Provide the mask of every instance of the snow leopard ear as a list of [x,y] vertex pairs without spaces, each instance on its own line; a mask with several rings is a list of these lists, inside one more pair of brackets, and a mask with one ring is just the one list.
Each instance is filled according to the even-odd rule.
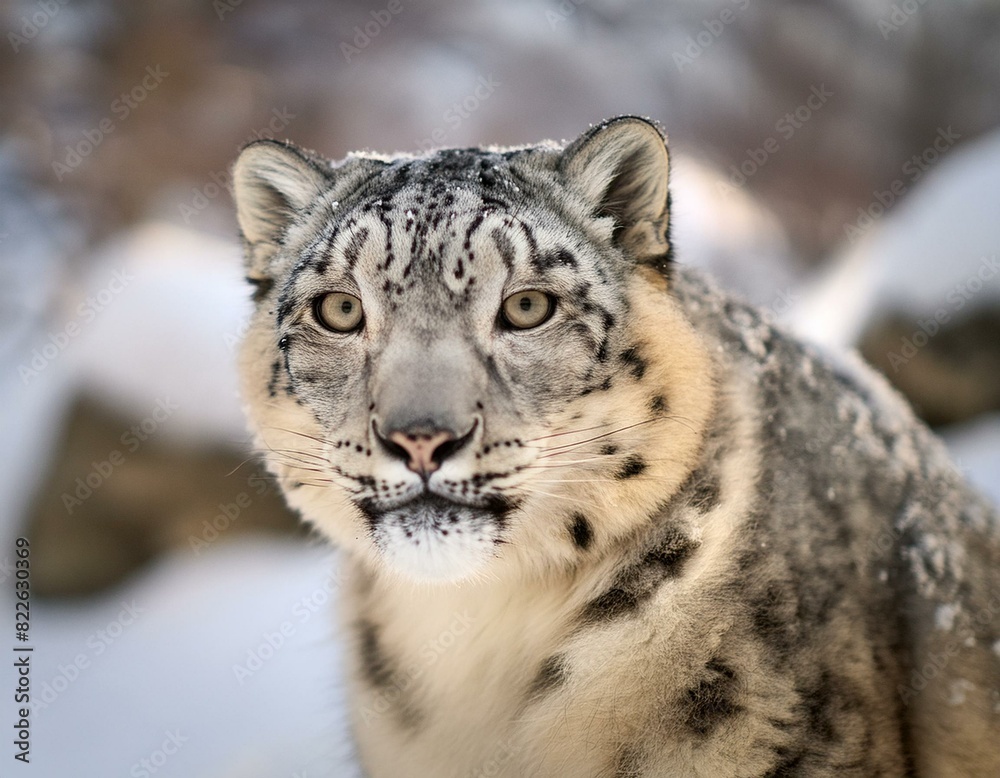
[[295,215],[316,199],[330,185],[330,179],[317,160],[291,144],[268,140],[254,142],[244,147],[233,168],[232,185],[239,226],[245,240],[251,276],[266,275],[264,266],[279,244],[283,233]]
[[669,158],[665,135],[657,125],[648,120],[631,115],[611,119],[594,127],[568,146],[560,159],[559,168],[568,184],[576,188],[593,207],[593,216],[611,216],[615,222],[614,241],[638,261],[649,264],[666,274],[671,261],[669,230],[670,203],[668,186]]

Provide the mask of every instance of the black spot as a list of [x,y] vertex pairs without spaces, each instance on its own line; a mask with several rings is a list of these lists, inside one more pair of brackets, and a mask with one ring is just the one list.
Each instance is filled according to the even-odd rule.
[[614,477],[619,480],[626,480],[637,476],[641,474],[646,470],[647,466],[643,458],[638,455],[631,455],[626,458],[618,472],[616,472]]
[[719,474],[715,467],[704,467],[692,474],[691,489],[691,503],[702,512],[706,513],[718,507],[721,501],[721,486]]
[[686,561],[699,545],[674,526],[665,529],[657,544],[638,561],[621,569],[609,589],[585,606],[582,617],[588,622],[609,620],[630,614],[651,597],[665,580],[677,577],[681,572]]
[[553,252],[532,256],[532,264],[539,270],[547,270],[561,266],[574,268],[578,266],[577,260],[569,250],[561,248]]
[[279,301],[277,317],[277,322],[278,326],[281,326],[285,319],[291,315],[295,306],[293,299],[286,292]]
[[638,593],[623,586],[616,585],[585,606],[584,616],[587,621],[596,621],[611,620],[633,612],[640,604],[642,600]]
[[783,662],[788,656],[798,636],[794,627],[795,621],[795,603],[788,598],[785,593],[772,583],[761,593],[751,599],[749,603],[749,611],[754,630],[772,650],[778,662]]
[[255,278],[247,277],[246,279],[253,287],[252,299],[254,303],[258,303],[268,295],[274,286],[274,281],[270,278]]
[[649,405],[650,410],[655,413],[663,413],[667,411],[668,407],[666,399],[661,393],[661,395],[657,395],[652,398]]
[[496,228],[491,235],[496,246],[498,253],[508,270],[513,270],[516,254],[516,250],[514,244],[503,230]]
[[702,736],[708,735],[726,720],[731,718],[744,709],[736,701],[739,685],[736,673],[727,665],[720,660],[712,659],[705,667],[706,675],[697,684],[686,691],[682,703],[686,709],[685,724],[695,733]]
[[639,355],[637,347],[633,346],[622,352],[619,356],[620,361],[624,364],[629,366],[633,376],[637,379],[642,379],[645,374],[647,367],[646,361]]
[[485,186],[491,187],[496,184],[497,179],[495,171],[484,162],[479,174],[479,182]]
[[370,621],[363,619],[358,623],[359,643],[359,652],[362,672],[369,683],[377,689],[383,689],[393,684],[395,675],[390,662],[381,649],[377,627]]
[[570,533],[576,546],[582,550],[586,550],[590,545],[593,539],[593,533],[591,525],[588,519],[582,513],[574,513],[572,517],[573,522],[570,528]]
[[677,538],[672,537],[668,543],[653,550],[644,557],[643,562],[647,567],[655,567],[665,575],[673,577],[679,574],[680,566],[695,548],[695,544],[686,537],[678,534]]
[[784,757],[774,768],[760,778],[802,778],[807,774],[804,770],[803,764],[805,757],[804,753],[800,752],[793,755]]
[[270,377],[267,388],[270,397],[273,398],[277,395],[277,386],[279,381],[281,369],[281,364],[280,360],[275,360],[272,364],[270,373]]
[[641,765],[643,761],[643,757],[641,751],[635,746],[620,746],[617,752],[613,769],[613,778],[641,778],[642,774]]
[[565,658],[558,654],[549,657],[544,661],[530,686],[529,694],[533,697],[541,696],[562,684],[566,678]]
[[831,717],[831,711],[837,701],[837,694],[833,679],[829,671],[824,669],[815,683],[810,686],[802,695],[804,709],[808,730],[813,740],[829,743],[835,739],[836,735]]
[[604,444],[599,451],[603,455],[613,455],[617,453],[619,449],[616,445],[612,444]]

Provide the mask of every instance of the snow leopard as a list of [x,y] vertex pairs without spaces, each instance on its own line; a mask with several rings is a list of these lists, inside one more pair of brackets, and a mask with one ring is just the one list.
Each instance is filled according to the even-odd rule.
[[889,386],[855,356],[815,348],[674,257],[667,137],[655,121],[624,115],[598,124],[568,143],[441,149],[415,154],[353,153],[335,162],[286,142],[263,140],[246,146],[233,166],[233,190],[255,307],[239,355],[242,391],[256,445],[294,510],[340,549],[345,567],[341,618],[349,659],[352,732],[362,770],[372,778],[585,778],[863,776],[1000,776],[1000,548],[997,513],[965,481],[933,434]]

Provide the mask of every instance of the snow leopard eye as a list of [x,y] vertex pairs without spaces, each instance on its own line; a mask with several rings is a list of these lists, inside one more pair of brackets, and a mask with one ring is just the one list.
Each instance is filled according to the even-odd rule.
[[332,292],[316,298],[313,306],[315,318],[323,328],[336,332],[350,332],[359,328],[363,318],[363,311],[360,299],[350,294],[339,292]]
[[555,308],[555,299],[543,292],[535,290],[526,290],[510,296],[504,300],[501,312],[502,321],[508,327],[516,329],[527,329],[539,326],[549,319]]

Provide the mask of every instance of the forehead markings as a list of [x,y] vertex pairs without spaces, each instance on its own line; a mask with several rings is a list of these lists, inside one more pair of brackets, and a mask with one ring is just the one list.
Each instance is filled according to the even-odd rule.
[[[464,232],[461,251],[448,251],[459,241],[459,233],[437,229],[445,220],[449,223],[461,215],[452,208],[456,199],[454,192],[440,181],[414,192],[402,203],[398,198],[399,192],[386,194],[364,204],[342,221],[327,223],[323,232],[309,248],[315,255],[306,264],[318,274],[325,273],[331,260],[339,253],[349,271],[355,270],[370,242],[378,240],[376,224],[381,228],[385,243],[383,257],[378,264],[378,270],[389,270],[409,237],[409,260],[402,268],[402,279],[408,279],[417,265],[443,271],[447,258],[451,259],[451,274],[457,282],[467,278],[461,290],[449,289],[468,295],[476,278],[469,272],[476,259],[474,238],[479,231],[491,226],[492,246],[509,271],[513,269],[519,253],[515,244],[524,241],[527,258],[537,272],[556,267],[578,268],[578,263],[569,248],[559,247],[541,254],[533,227],[506,213],[507,204],[478,195],[477,207],[468,207],[463,215],[474,213]],[[383,291],[402,294],[404,286],[385,278]],[[285,299],[279,321],[290,314],[290,300]],[[435,231],[436,244],[432,246],[431,229]],[[286,291],[297,279],[289,278]],[[414,218],[413,211],[419,211],[423,218]],[[504,210],[495,209],[497,204],[504,206]],[[414,208],[404,207],[412,201]]]
[[327,268],[330,244],[336,232],[332,224],[327,224],[311,242],[299,252],[299,259],[281,285],[281,291],[278,297],[277,326],[281,326],[286,318],[290,316],[295,307],[293,291],[296,286],[300,276],[307,270],[311,270],[324,274]]
[[356,265],[361,252],[367,243],[370,236],[370,230],[366,227],[362,226],[352,232],[343,253],[346,261],[348,270],[352,272]]
[[300,264],[303,270],[311,268],[316,274],[321,275],[325,273],[329,263],[329,252],[331,243],[336,232],[336,223],[328,220],[312,241],[302,252],[303,259]]
[[514,267],[515,248],[511,239],[508,233],[498,226],[492,230],[491,237],[497,249],[498,255],[508,271],[513,271]]
[[391,266],[395,259],[395,254],[393,248],[393,224],[390,216],[394,211],[394,206],[391,194],[388,198],[377,200],[370,204],[367,210],[376,214],[384,229],[384,263],[381,269],[386,270]]
[[536,269],[543,271],[562,266],[575,269],[579,267],[575,256],[566,247],[561,247],[553,251],[546,253],[538,253],[532,257],[532,262]]

